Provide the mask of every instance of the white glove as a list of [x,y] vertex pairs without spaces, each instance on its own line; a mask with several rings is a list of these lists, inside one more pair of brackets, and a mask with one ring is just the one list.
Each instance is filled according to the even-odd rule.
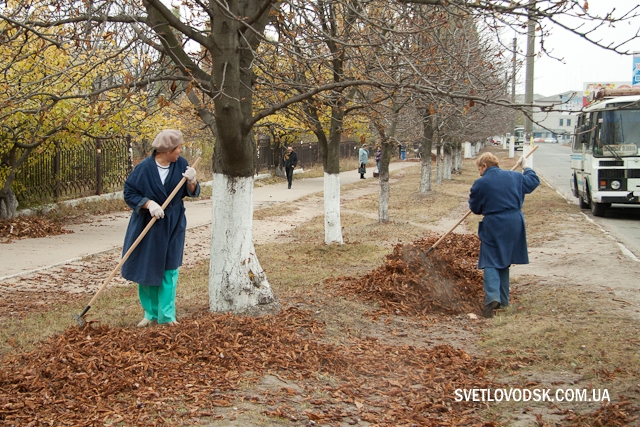
[[150,199],[147,205],[147,209],[148,209],[150,214],[157,219],[164,218],[165,214],[161,206],[156,203],[155,201],[151,200]]
[[521,156],[520,161],[519,160],[521,168],[524,169],[528,167],[527,161],[525,157],[523,156]]
[[187,178],[188,183],[192,184],[196,182],[196,171],[194,168],[187,166],[187,167],[186,171],[181,175]]

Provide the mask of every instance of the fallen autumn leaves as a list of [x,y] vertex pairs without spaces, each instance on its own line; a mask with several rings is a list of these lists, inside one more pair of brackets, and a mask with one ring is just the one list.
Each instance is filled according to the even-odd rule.
[[11,243],[13,239],[31,238],[35,238],[56,235],[72,233],[72,231],[66,230],[60,222],[37,216],[20,216],[12,218],[0,220],[0,243]]
[[[5,356],[0,365],[0,421],[4,425],[29,426],[48,425],[96,426],[108,424],[136,425],[190,425],[235,417],[232,406],[255,405],[252,410],[267,417],[277,417],[308,425],[366,422],[378,426],[498,425],[482,421],[483,402],[456,402],[454,390],[505,387],[490,380],[489,373],[498,368],[496,361],[471,355],[448,345],[426,347],[398,343],[384,344],[375,338],[348,336],[348,345],[329,344],[324,336],[324,324],[316,319],[313,312],[290,306],[275,314],[257,317],[203,313],[181,320],[179,327],[155,327],[147,329],[119,328],[89,323],[84,329],[73,327],[42,343],[32,352]],[[482,277],[476,266],[478,243],[477,236],[452,234],[428,258],[423,255],[436,239],[422,239],[410,245],[397,245],[382,266],[360,278],[339,278],[332,281],[346,295],[372,301],[379,307],[372,321],[381,315],[446,316],[477,311],[482,299]],[[583,416],[567,413],[565,420],[575,425],[587,425],[596,420],[603,425],[624,425],[630,418],[623,401]],[[282,380],[276,388],[254,387],[269,374]]]
[[[7,425],[63,425],[90,426],[119,421],[132,425],[176,424],[202,417],[220,417],[215,409],[243,398],[242,383],[256,381],[269,372],[296,383],[300,391],[298,398],[309,401],[313,407],[309,409],[295,409],[289,405],[292,389],[247,399],[271,407],[265,413],[299,420],[338,421],[347,417],[355,417],[380,425],[458,425],[479,423],[470,403],[453,403],[455,388],[486,388],[492,384],[484,377],[492,361],[473,358],[463,351],[445,345],[428,348],[383,345],[372,339],[360,339],[347,348],[322,343],[322,326],[306,312],[291,308],[278,313],[257,318],[207,314],[184,320],[178,328],[124,329],[96,326],[72,328],[44,343],[38,351],[5,358],[0,376],[0,419]],[[332,376],[332,382],[319,381],[318,376]]]
[[[238,399],[264,405],[263,414],[318,423],[335,422],[351,417],[379,425],[455,425],[480,423],[473,403],[454,403],[455,388],[487,388],[492,384],[484,376],[494,361],[476,358],[446,345],[424,348],[405,345],[384,345],[372,338],[353,339],[348,347],[323,343],[323,326],[306,311],[288,307],[277,314],[257,317],[205,314],[182,320],[178,328],[124,329],[91,324],[83,329],[72,328],[40,345],[39,350],[4,358],[0,375],[0,419],[7,425],[42,425],[46,424],[91,425],[120,422],[132,425],[178,424],[191,422],[196,418],[223,418],[218,407],[228,407]],[[392,255],[381,272],[372,273],[403,307],[425,297],[407,292],[405,283],[428,272],[415,266],[422,258],[408,260],[411,268],[399,272]],[[296,388],[284,388],[280,392],[246,397],[241,387],[248,382],[256,382],[269,373],[296,383]],[[292,394],[308,407],[291,406]],[[446,252],[453,242],[449,240],[442,248]],[[464,237],[454,241],[461,246]],[[424,283],[437,279],[437,273]],[[385,274],[394,280],[382,280]],[[399,246],[393,254],[403,252]]]
[[380,305],[383,314],[430,315],[437,313],[454,314],[480,312],[484,296],[482,272],[476,268],[480,244],[478,236],[467,234],[450,234],[428,257],[424,254],[439,239],[435,237],[421,239],[410,245],[396,245],[384,264],[361,278],[343,277],[331,280],[349,293],[355,293],[365,300],[374,301]]

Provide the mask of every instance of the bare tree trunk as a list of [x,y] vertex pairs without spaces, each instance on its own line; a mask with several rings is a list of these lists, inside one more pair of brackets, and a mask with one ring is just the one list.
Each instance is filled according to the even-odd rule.
[[18,202],[14,193],[10,188],[8,190],[3,188],[0,192],[0,219],[5,219],[14,217],[16,215],[18,204]]
[[389,182],[389,166],[393,144],[387,139],[381,143],[382,154],[380,159],[379,180],[380,188],[378,210],[378,221],[381,223],[388,223],[390,219],[389,214],[390,185]]
[[456,142],[453,146],[453,172],[456,173],[460,173],[462,168],[462,143],[460,142]]
[[452,145],[449,141],[443,144],[444,159],[443,170],[443,179],[452,180]]
[[425,193],[431,190],[431,173],[432,165],[431,154],[433,143],[434,128],[433,123],[433,119],[430,113],[430,108],[428,105],[422,112],[423,135],[421,143],[422,151],[421,165],[420,192]]
[[[216,41],[216,58],[211,69],[211,79],[226,96],[213,96],[215,116],[215,126],[210,122],[211,116],[199,110],[200,117],[217,133],[213,158],[212,205],[212,217],[209,280],[210,311],[224,311],[241,312],[259,304],[267,304],[274,301],[272,290],[257,258],[253,243],[252,232],[253,204],[253,179],[256,147],[252,127],[248,124],[253,114],[252,83],[255,77],[252,70],[253,50],[242,47],[247,41],[257,43],[253,38],[243,39],[238,37],[240,30],[238,22],[214,4],[212,8],[216,17],[211,30],[212,36]],[[172,51],[174,56],[189,64],[185,51],[179,49],[181,44],[156,8],[148,7],[150,24],[162,39],[166,49]],[[259,16],[257,27],[264,27],[269,19],[266,12]],[[194,71],[187,67],[182,71],[188,75]]]
[[242,311],[259,304],[267,304],[273,302],[274,298],[265,273],[257,259],[252,237],[253,193],[253,177],[232,177],[219,173],[213,173],[212,196],[213,201],[209,285],[210,310],[216,312]]
[[436,185],[441,185],[443,180],[443,171],[442,148],[442,138],[439,138],[436,147]]
[[377,120],[373,121],[378,131],[381,141],[381,145],[382,151],[380,160],[379,181],[380,187],[378,209],[378,219],[380,223],[388,223],[390,219],[389,214],[390,185],[389,182],[389,165],[393,144],[390,142],[396,140],[397,125],[399,116],[399,112],[402,108],[403,104],[399,104],[394,102],[391,108],[391,114],[389,132],[385,131],[385,126]]
[[421,193],[425,193],[431,191],[431,174],[432,170],[431,153],[426,156],[423,154],[421,161],[421,167],[420,190]]
[[20,148],[15,144],[9,151],[5,153],[1,160],[3,164],[9,167],[9,171],[0,189],[0,219],[5,219],[15,217],[17,210],[19,204],[15,195],[11,188],[11,186],[15,180],[17,170],[26,162],[30,154],[34,149],[30,147],[21,149],[20,155],[18,155]]
[[325,234],[325,244],[329,245],[333,243],[343,244],[340,210],[340,196],[339,153],[340,132],[338,128],[332,125],[331,133],[329,143],[326,148],[326,154],[324,160],[325,164],[324,171],[324,212]]

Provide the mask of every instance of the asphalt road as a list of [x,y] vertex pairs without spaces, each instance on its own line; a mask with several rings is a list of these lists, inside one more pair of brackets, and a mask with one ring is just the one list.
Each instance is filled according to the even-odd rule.
[[[570,185],[571,170],[570,165],[570,147],[564,145],[540,143],[538,148],[534,154],[534,170],[571,203],[578,205],[578,199],[573,196]],[[605,217],[594,217],[589,210],[583,210],[582,212],[608,233],[616,240],[622,244],[638,258],[640,258],[640,206],[618,205],[614,205],[605,212]]]

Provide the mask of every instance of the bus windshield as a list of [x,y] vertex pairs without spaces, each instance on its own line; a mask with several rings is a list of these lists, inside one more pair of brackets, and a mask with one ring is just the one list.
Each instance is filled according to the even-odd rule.
[[610,156],[620,157],[629,156],[636,156],[640,155],[640,109],[623,109],[617,110],[603,111],[600,117],[600,121],[599,132],[594,150],[594,155],[609,157]]

